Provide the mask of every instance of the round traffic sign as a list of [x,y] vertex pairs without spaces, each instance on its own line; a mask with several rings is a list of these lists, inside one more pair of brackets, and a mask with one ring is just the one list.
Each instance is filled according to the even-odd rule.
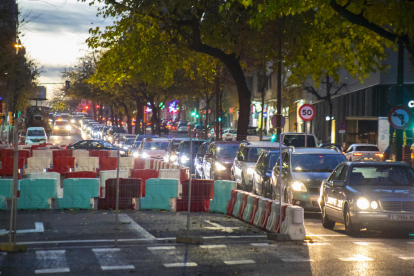
[[388,120],[391,126],[396,129],[406,129],[411,120],[411,115],[410,111],[407,108],[400,106],[399,106],[392,108],[388,115]]
[[313,106],[309,104],[303,104],[299,109],[299,114],[300,118],[304,121],[308,121],[312,120],[315,116],[315,110]]

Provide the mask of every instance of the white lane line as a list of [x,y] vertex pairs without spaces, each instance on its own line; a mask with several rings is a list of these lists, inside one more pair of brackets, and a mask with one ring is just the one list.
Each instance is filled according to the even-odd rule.
[[155,237],[148,232],[133,220],[126,214],[119,214],[119,220],[127,224],[124,224],[128,226],[126,227],[136,232],[141,236],[144,238],[151,239],[156,239]]
[[379,242],[354,242],[354,244],[366,246],[364,245],[383,245],[383,243]]
[[95,248],[91,250],[94,252],[119,252],[120,250],[120,248]]
[[304,244],[310,246],[319,245],[330,245],[330,243],[319,243],[316,242],[312,243],[306,243]]
[[122,265],[120,266],[101,266],[101,269],[104,270],[116,270],[129,269],[133,270],[136,268],[132,265]]
[[190,262],[186,263],[167,263],[163,265],[167,268],[187,267],[193,267],[197,266],[197,264],[193,262]]
[[278,246],[276,244],[262,243],[251,243],[252,246],[261,247],[274,247]]
[[282,261],[287,262],[313,262],[313,260],[308,258],[289,258],[287,259],[282,259]]
[[414,260],[414,257],[399,257],[399,258],[407,261],[408,260]]
[[59,273],[70,272],[70,269],[68,268],[57,268],[53,269],[37,269],[35,270],[35,274],[39,274],[54,273]]
[[35,270],[35,274],[52,273],[57,273],[70,272],[66,260],[66,255],[65,257],[66,250],[44,250],[40,251],[36,251],[36,257],[38,261],[38,266]]
[[227,246],[225,245],[200,245],[200,248],[206,249],[210,249],[223,248],[227,248]]
[[339,258],[339,260],[344,261],[361,262],[370,261],[374,260],[370,258],[365,256],[359,255],[355,255],[355,256],[347,258]]
[[307,234],[307,236],[318,237],[348,237],[347,235],[339,234]]
[[174,250],[177,248],[174,246],[160,246],[156,247],[147,247],[148,250]]
[[[39,233],[44,232],[44,226],[42,222],[35,222],[35,229],[17,230],[17,234],[35,233]],[[10,230],[1,229],[0,231],[0,235],[3,235],[8,233],[9,231]]]
[[237,261],[224,261],[225,264],[230,265],[234,265],[249,264],[255,264],[255,261],[251,260],[239,260]]

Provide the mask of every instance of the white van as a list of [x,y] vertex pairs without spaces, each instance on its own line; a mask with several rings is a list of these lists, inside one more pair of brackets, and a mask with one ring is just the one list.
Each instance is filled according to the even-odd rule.
[[48,138],[46,134],[45,129],[42,127],[28,127],[27,130],[26,134],[25,143],[26,145],[30,144],[34,144],[47,143]]
[[[283,144],[287,146],[301,147],[305,147],[305,133],[302,133],[290,132],[288,133],[281,133],[282,143]],[[319,143],[318,139],[317,139],[316,135],[312,134],[307,134],[307,147],[317,147]]]

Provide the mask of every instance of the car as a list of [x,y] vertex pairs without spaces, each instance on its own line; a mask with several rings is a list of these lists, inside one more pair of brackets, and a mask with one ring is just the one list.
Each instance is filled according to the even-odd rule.
[[379,162],[383,160],[383,156],[384,156],[380,151],[377,145],[371,144],[352,144],[347,150],[345,154],[347,160],[352,161],[365,161],[370,162],[375,161]]
[[64,120],[69,120],[70,118],[70,114],[68,113],[61,113],[60,116],[61,119]]
[[221,179],[226,180],[231,180],[232,177],[231,172],[231,168],[233,164],[233,161],[237,153],[240,143],[241,142],[233,142],[215,141],[209,144],[207,151],[203,159],[203,175],[205,179],[217,180]]
[[[102,140],[82,140],[67,146],[67,149],[78,150],[76,149],[89,150],[118,150],[118,148],[107,142]],[[128,152],[123,149],[120,149],[120,155],[123,156],[128,156]]]
[[103,136],[104,140],[105,140],[112,143],[118,134],[125,134],[128,132],[122,127],[112,127],[110,128],[109,128],[104,137]]
[[[242,136],[242,140],[257,141],[261,140],[260,139],[257,132],[257,128],[255,127],[248,127],[247,130],[247,135],[243,137]],[[238,138],[237,133],[235,134],[233,134],[232,139],[233,141],[237,141]]]
[[177,126],[177,132],[181,133],[188,132],[187,126],[188,122],[184,121],[180,121]]
[[233,163],[231,170],[233,180],[236,181],[240,188],[246,191],[252,191],[252,181],[253,171],[259,156],[264,149],[279,149],[279,143],[271,142],[255,142],[243,141],[241,144],[235,157]]
[[169,162],[173,163],[176,161],[177,157],[177,156],[175,153],[180,144],[183,140],[184,139],[178,139],[177,138],[169,140],[169,143],[166,149],[165,148],[164,158],[164,162]]
[[222,138],[223,141],[232,141],[235,134],[236,136],[237,132],[237,129],[227,129],[223,131]]
[[137,156],[143,158],[156,158],[161,159],[164,155],[165,150],[169,144],[169,140],[164,138],[144,138],[141,143],[138,149],[137,150]]
[[98,136],[97,138],[101,140],[105,140],[104,138],[107,132],[112,126],[103,126],[98,132]]
[[92,130],[94,126],[99,124],[100,123],[93,121],[91,121],[87,123],[85,127],[86,134],[87,132],[90,136],[92,134]]
[[73,124],[77,126],[80,126],[81,124],[81,119],[84,118],[80,115],[71,115],[69,121],[72,125]]
[[133,157],[135,158],[139,157],[138,148],[139,148],[142,141],[133,141],[131,145],[128,150],[128,155]]
[[119,133],[116,137],[113,142],[114,145],[118,145],[122,147],[130,147],[133,143],[138,135],[137,134],[133,134]]
[[177,131],[177,126],[175,122],[168,122],[167,124],[167,128],[171,131],[173,132]]
[[85,124],[86,124],[90,121],[94,121],[94,117],[88,116],[86,116],[82,118],[81,126],[83,130],[85,128]]
[[307,137],[306,140],[307,142],[306,147],[316,147],[319,143],[318,139],[317,139],[316,135],[312,134],[309,134],[292,132],[290,133],[281,133],[281,139],[283,144],[287,146],[301,147],[305,147],[305,136]]
[[[205,140],[201,140],[195,139],[192,140],[192,153],[190,153],[190,139],[187,138],[179,144],[179,146],[176,151],[175,154],[177,157],[175,163],[183,166],[190,167],[190,163],[194,163],[194,161],[198,152],[199,147],[205,142]],[[192,166],[191,174],[195,174],[195,170],[194,166]]]
[[67,120],[57,120],[59,121],[55,121],[52,132],[53,135],[57,135],[62,134],[67,135],[69,136],[71,132],[71,128],[72,128],[70,124]]
[[320,199],[321,217],[323,228],[332,229],[335,227],[336,222],[344,224],[346,234],[351,235],[358,234],[360,229],[375,230],[410,231],[414,230],[414,170],[409,164],[402,162],[352,162],[348,161],[341,164],[333,171],[328,179],[322,182],[321,186]]
[[203,167],[203,159],[206,152],[209,144],[211,143],[207,141],[207,142],[202,143],[199,147],[194,159],[194,165],[195,173],[195,177],[198,179],[204,178]]
[[280,198],[280,189],[278,176],[281,176],[284,189],[283,190],[282,198],[285,202],[302,207],[306,211],[314,211],[319,212],[320,210],[318,199],[322,181],[328,178],[337,165],[347,160],[342,152],[330,149],[314,148],[296,148],[292,146],[282,151],[282,170],[280,173],[280,159],[272,171],[271,185],[273,194]]
[[29,127],[28,129],[27,127],[25,142],[26,145],[30,144],[34,144],[47,143],[48,139],[47,135],[44,128],[42,127]]
[[93,127],[91,133],[91,138],[96,139],[98,138],[98,134],[99,130],[104,126],[99,124],[94,126]]
[[266,149],[262,150],[255,165],[253,169],[252,178],[252,189],[258,194],[271,199],[276,199],[276,191],[271,187],[272,179],[272,170],[276,163],[280,155],[279,150],[273,149],[270,150]]
[[189,136],[191,132],[192,134],[194,131],[194,130],[196,123],[194,122],[189,122],[187,125],[187,131]]
[[330,143],[322,143],[318,145],[318,147],[323,148],[328,148],[337,150],[342,151],[343,151],[342,146],[338,144]]

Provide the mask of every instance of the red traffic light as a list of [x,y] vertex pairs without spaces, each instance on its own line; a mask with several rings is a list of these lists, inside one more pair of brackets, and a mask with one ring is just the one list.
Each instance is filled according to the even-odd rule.
[[100,106],[98,105],[96,105],[96,108],[100,108]]

